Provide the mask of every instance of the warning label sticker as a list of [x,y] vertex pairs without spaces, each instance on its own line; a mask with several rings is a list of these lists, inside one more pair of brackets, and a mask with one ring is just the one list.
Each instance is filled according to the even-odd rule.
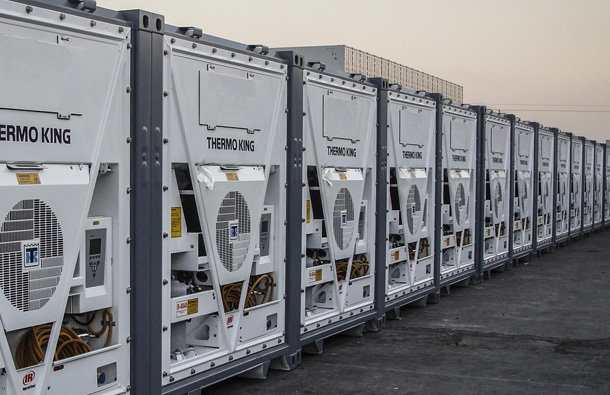
[[38,174],[34,173],[17,173],[16,175],[19,185],[28,185],[41,184],[40,179]]
[[194,298],[196,299],[192,299],[188,300],[187,315],[195,314],[198,313],[198,298]]
[[176,303],[176,317],[180,318],[188,315],[188,301],[182,301]]
[[343,173],[339,173],[339,176],[340,180],[347,180],[347,175]]
[[228,181],[239,181],[239,178],[237,173],[226,173],[226,177]]
[[172,238],[176,238],[181,237],[181,207],[172,207],[171,210],[171,236]]
[[320,281],[322,280],[322,269],[317,269],[309,272],[309,281],[310,283]]
[[189,300],[177,302],[176,305],[176,317],[179,318],[198,313],[198,298],[194,298]]
[[310,223],[310,222],[311,216],[310,218],[311,210],[311,202],[312,201],[308,200],[306,202],[306,223]]

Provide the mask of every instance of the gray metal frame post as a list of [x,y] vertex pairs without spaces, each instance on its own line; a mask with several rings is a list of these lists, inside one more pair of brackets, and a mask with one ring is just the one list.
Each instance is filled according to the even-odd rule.
[[164,22],[163,16],[139,10],[122,12],[126,20],[133,22],[132,38],[133,46],[131,76],[132,84],[132,120],[131,143],[132,147],[131,178],[131,314],[131,390],[138,394],[161,393],[161,308],[162,302],[160,289],[162,281],[161,242],[162,235],[161,212],[162,113],[161,109],[162,105],[162,37]]
[[513,231],[515,231],[515,153],[514,149],[515,141],[515,135],[517,128],[517,117],[512,114],[508,114],[507,117],[510,121],[510,143],[509,152],[510,161],[508,166],[508,170],[510,173],[508,176],[509,184],[508,189],[509,193],[508,206],[509,219],[508,228],[508,261],[506,264],[506,270],[512,270],[514,256],[513,249],[515,248]]
[[484,106],[476,106],[472,108],[477,112],[476,154],[476,173],[475,196],[476,201],[475,208],[475,262],[476,276],[475,280],[478,284],[483,280],[484,258],[484,241],[485,219],[485,183],[486,178],[485,169],[486,116],[487,108]]
[[388,179],[387,171],[388,169],[388,99],[388,91],[389,87],[387,79],[379,78],[375,78],[370,81],[377,85],[378,90],[377,109],[377,134],[376,157],[376,201],[375,224],[375,289],[376,323],[373,330],[381,330],[384,326],[386,309],[385,308],[385,296],[387,279],[385,275],[386,269],[387,250],[386,246],[388,237],[387,232],[387,215],[389,208],[387,207]]
[[287,188],[286,197],[287,201],[286,250],[286,342],[289,346],[285,368],[289,370],[296,368],[301,362],[300,328],[301,294],[302,229],[302,212],[303,190],[304,186],[303,179],[303,71],[304,57],[295,51],[278,52],[280,57],[288,62],[288,98],[287,103],[289,111],[287,122]]
[[[573,153],[572,147],[573,133],[567,133],[569,140],[569,156],[568,171],[569,175],[568,182],[569,182],[568,187],[568,198],[569,198],[572,185],[572,167],[573,161],[572,157]],[[567,244],[569,244],[571,239],[571,224],[572,222],[570,212],[571,208],[569,204],[568,215],[568,225]],[[571,198],[570,201],[571,204]]]
[[435,165],[435,210],[434,233],[434,280],[436,288],[434,293],[429,295],[428,302],[433,303],[439,303],[441,291],[440,279],[441,263],[441,247],[442,225],[441,211],[442,207],[442,184],[444,175],[443,168],[442,146],[443,142],[443,98],[442,94],[435,93],[430,95],[436,102],[436,118]]
[[608,144],[601,144],[604,148],[604,155],[602,163],[602,228],[604,228],[608,225],[606,222],[606,201],[608,200],[608,196],[606,194],[606,188],[608,188],[608,184],[605,178],[609,176],[606,174],[608,163],[607,164],[608,158]]
[[537,257],[538,245],[538,220],[537,222],[538,214],[538,208],[539,181],[540,183],[539,174],[539,138],[540,128],[543,126],[538,123],[531,123],[535,130],[534,135],[534,186],[533,190],[534,202],[534,216],[533,226],[532,249],[533,254],[531,256],[535,259]]

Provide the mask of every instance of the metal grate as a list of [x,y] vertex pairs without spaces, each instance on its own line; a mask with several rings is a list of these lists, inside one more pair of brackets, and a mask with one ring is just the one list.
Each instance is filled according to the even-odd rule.
[[216,227],[216,244],[219,256],[224,268],[228,271],[232,272],[240,269],[244,262],[250,242],[251,236],[251,219],[247,203],[241,193],[237,191],[231,191],[225,197],[218,212]]
[[462,184],[458,184],[458,185],[455,197],[455,215],[457,224],[461,224],[467,220],[468,214],[468,210],[464,188]]
[[501,185],[498,183],[495,188],[494,191],[493,203],[493,207],[496,218],[501,218],[502,216],[503,210],[503,206],[504,202],[503,201]]
[[420,228],[422,215],[421,208],[421,203],[418,189],[416,185],[412,185],[408,193],[406,209],[407,215],[407,223],[409,231],[412,235],[418,232]]
[[335,202],[333,213],[333,228],[335,240],[340,250],[345,250],[348,246],[354,234],[354,206],[351,194],[347,188],[342,188],[338,193]]
[[53,295],[60,280],[64,262],[63,251],[63,236],[61,228],[57,219],[51,208],[42,201],[37,199],[19,201],[7,215],[0,229],[0,284],[5,296],[13,306],[22,311],[30,311],[39,309],[45,305]]
[[520,193],[521,207],[520,207],[522,215],[524,217],[529,215],[529,208],[528,199],[529,201],[528,192],[528,187],[526,182],[525,181],[521,183],[521,186],[519,190]]

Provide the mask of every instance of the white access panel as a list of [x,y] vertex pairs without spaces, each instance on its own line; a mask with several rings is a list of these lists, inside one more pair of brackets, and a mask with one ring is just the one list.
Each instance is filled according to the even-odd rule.
[[594,142],[590,140],[585,140],[584,147],[583,187],[584,200],[583,207],[583,231],[587,231],[591,229],[593,225],[594,205],[594,186],[595,182],[594,178],[595,146]]
[[303,195],[303,244],[301,316],[301,335],[373,309],[374,287],[374,220],[375,206],[376,88],[368,84],[309,70],[304,70],[304,174],[305,186]]
[[509,201],[510,197],[510,138],[511,128],[510,121],[505,117],[493,115],[485,115],[486,120],[485,133],[485,198],[484,203],[483,268],[489,267],[500,262],[508,256],[508,251],[510,211]]
[[390,91],[388,107],[388,207],[389,211],[386,272],[386,302],[434,284],[434,256],[435,158],[436,104],[434,100],[417,95]]
[[570,222],[571,236],[576,236],[581,233],[583,212],[582,209],[583,177],[583,143],[581,137],[573,137],[572,142],[571,189],[570,194]]
[[458,275],[474,268],[475,240],[475,227],[476,137],[477,125],[475,112],[459,106],[443,104],[441,111],[443,119],[442,134],[443,171],[441,213],[441,271],[440,276],[441,280],[450,281],[451,277]]
[[570,135],[559,131],[557,137],[557,178],[556,191],[557,197],[555,214],[556,226],[556,238],[558,241],[567,237],[569,232],[570,200],[570,169],[571,161],[570,152],[571,140]]
[[598,227],[602,224],[604,212],[603,209],[603,187],[604,173],[603,175],[604,167],[604,146],[600,143],[595,143],[595,161],[594,193],[593,216],[594,226]]
[[130,201],[127,193],[130,177],[130,96],[127,92],[130,82],[130,29],[111,22],[69,15],[35,6],[27,13],[25,5],[1,0],[0,5],[0,138],[0,308],[0,364],[3,369],[0,382],[4,394],[76,394],[125,392],[130,383],[129,369],[130,297],[125,291],[129,286],[130,270],[129,235]]
[[554,182],[555,177],[554,172],[554,162],[555,158],[554,151],[554,133],[546,128],[540,128],[538,134],[538,185],[537,208],[537,243],[538,247],[545,247],[552,242],[552,236],[555,220],[553,204]]
[[287,71],[281,60],[243,51],[231,50],[200,41],[196,45],[189,39],[177,36],[165,36],[163,65],[164,107],[163,183],[164,187],[162,219],[164,232],[163,247],[163,271],[164,285],[160,285],[163,299],[163,328],[158,328],[162,341],[162,369],[165,374],[157,378],[164,385],[190,377],[193,371],[202,372],[283,344],[285,323],[285,219]]
[[513,153],[514,167],[514,201],[513,205],[514,209],[513,216],[513,256],[530,250],[532,245],[533,237],[533,227],[535,222],[534,203],[534,164],[535,158],[534,154],[535,130],[533,126],[523,123],[515,124]]

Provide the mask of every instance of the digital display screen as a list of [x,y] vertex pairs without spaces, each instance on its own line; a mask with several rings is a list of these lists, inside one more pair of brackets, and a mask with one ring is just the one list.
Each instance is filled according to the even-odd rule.
[[262,221],[261,226],[261,233],[268,233],[269,221]]
[[95,239],[91,239],[89,243],[89,255],[97,255],[101,253],[101,241],[100,237]]

